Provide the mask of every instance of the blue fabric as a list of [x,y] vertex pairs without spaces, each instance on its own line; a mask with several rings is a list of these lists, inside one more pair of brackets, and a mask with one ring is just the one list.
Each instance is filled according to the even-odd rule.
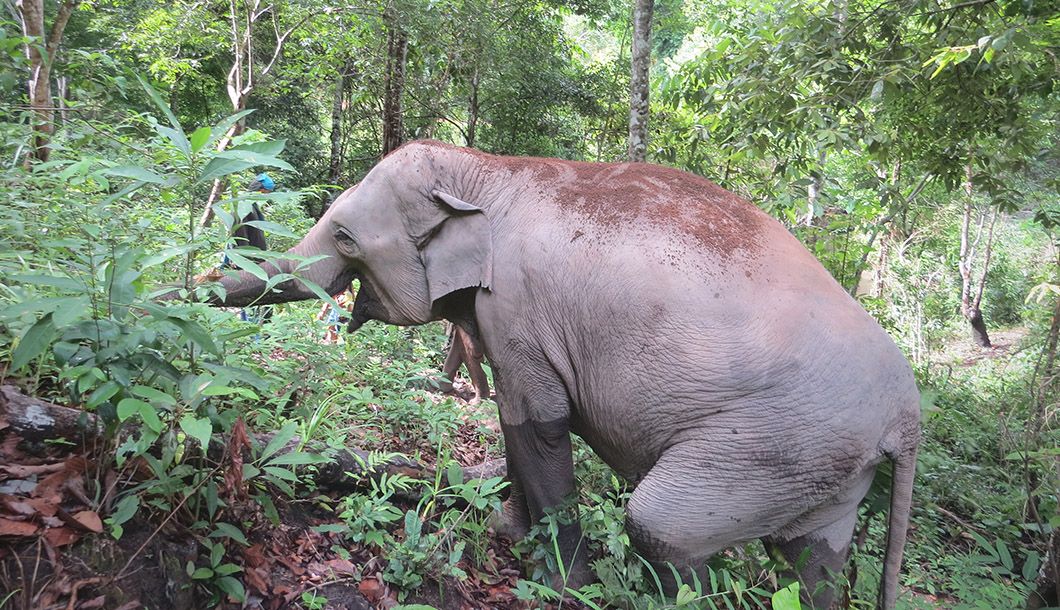
[[274,191],[275,186],[273,181],[270,176],[264,173],[257,175],[256,179],[261,185],[261,187],[268,191]]

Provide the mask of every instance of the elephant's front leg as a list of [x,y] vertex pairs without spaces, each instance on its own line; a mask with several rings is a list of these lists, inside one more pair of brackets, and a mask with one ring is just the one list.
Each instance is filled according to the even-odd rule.
[[[504,508],[509,533],[514,536],[525,535],[531,526],[550,514],[557,520],[556,543],[564,567],[559,574],[553,574],[552,587],[558,591],[568,588],[576,589],[593,581],[594,576],[589,568],[575,505],[574,480],[571,440],[568,423],[565,419],[548,422],[525,421],[518,424],[507,424],[502,422],[509,476],[512,480],[512,492]],[[551,549],[553,541],[547,538],[544,542]]]

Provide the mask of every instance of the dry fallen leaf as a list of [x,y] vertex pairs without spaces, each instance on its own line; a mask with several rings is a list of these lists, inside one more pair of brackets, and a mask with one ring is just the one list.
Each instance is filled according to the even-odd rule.
[[85,529],[92,532],[98,533],[102,532],[103,528],[100,517],[94,511],[86,510],[73,514],[73,519],[81,526]]
[[325,565],[331,569],[335,574],[345,574],[358,575],[362,572],[356,565],[345,559],[337,558],[326,561]]
[[31,537],[35,535],[37,531],[37,525],[24,521],[16,521],[0,518],[0,538],[13,537]]
[[73,529],[69,527],[62,527],[58,528],[49,528],[44,531],[44,538],[55,547],[59,547],[71,544],[79,540],[79,536],[75,533]]
[[383,593],[383,588],[379,581],[373,578],[361,580],[358,586],[359,591],[370,603],[375,603],[382,599]]

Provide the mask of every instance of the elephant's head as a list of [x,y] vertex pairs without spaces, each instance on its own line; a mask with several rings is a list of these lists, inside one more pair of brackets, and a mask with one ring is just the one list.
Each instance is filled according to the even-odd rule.
[[[470,287],[490,287],[492,272],[492,244],[489,222],[483,209],[460,198],[451,185],[462,183],[444,168],[445,155],[458,154],[455,149],[427,150],[434,145],[411,144],[393,153],[372,170],[361,183],[341,194],[311,231],[289,252],[308,257],[327,255],[299,272],[300,276],[321,286],[329,294],[341,293],[355,277],[363,284],[358,300],[359,320],[377,319],[390,324],[407,325],[422,324],[437,318],[436,302],[451,292]],[[275,303],[315,298],[314,294],[295,280],[284,281],[268,292],[264,281],[244,271],[237,277],[223,278],[227,296],[220,304],[234,306]],[[295,271],[296,263],[282,260],[278,268],[270,268],[269,274]]]

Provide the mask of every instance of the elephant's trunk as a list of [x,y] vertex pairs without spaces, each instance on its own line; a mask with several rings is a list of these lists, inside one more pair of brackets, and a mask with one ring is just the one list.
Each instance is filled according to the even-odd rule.
[[[327,257],[308,264],[298,261],[285,259],[261,264],[261,268],[270,279],[279,274],[297,274],[300,279],[290,278],[270,286],[267,281],[244,270],[239,271],[238,275],[226,275],[219,280],[224,289],[224,296],[211,296],[207,301],[211,306],[238,307],[283,303],[318,298],[318,294],[307,287],[301,280],[306,280],[320,286],[327,295],[336,295],[348,288],[356,275],[355,271],[347,266],[343,258],[331,246],[327,230],[329,214],[325,215],[301,241],[286,253],[308,258],[323,255]],[[160,296],[159,300],[176,299],[176,290]]]

